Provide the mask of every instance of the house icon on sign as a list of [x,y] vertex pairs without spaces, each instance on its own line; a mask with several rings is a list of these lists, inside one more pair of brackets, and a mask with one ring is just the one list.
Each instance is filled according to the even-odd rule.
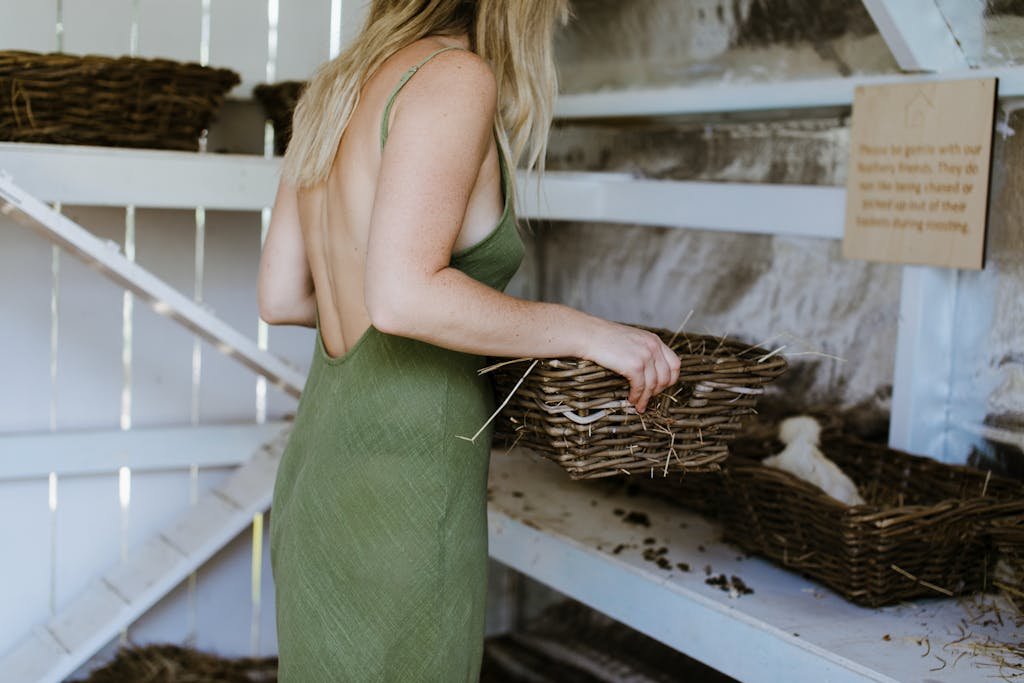
[[924,126],[927,117],[934,108],[933,102],[925,93],[922,89],[918,89],[905,107],[905,127],[910,128],[919,128]]

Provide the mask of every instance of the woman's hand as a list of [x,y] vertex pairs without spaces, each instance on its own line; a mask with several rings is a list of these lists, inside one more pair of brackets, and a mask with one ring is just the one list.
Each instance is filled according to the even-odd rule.
[[595,334],[590,335],[583,357],[626,377],[630,383],[629,401],[641,414],[646,410],[649,400],[678,381],[680,366],[679,358],[656,334],[630,326],[602,320]]

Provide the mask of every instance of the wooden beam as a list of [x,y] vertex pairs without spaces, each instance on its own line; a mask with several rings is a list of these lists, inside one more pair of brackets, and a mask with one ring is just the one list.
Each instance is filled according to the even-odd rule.
[[242,463],[261,444],[269,440],[289,423],[283,420],[261,424],[242,424],[94,430],[65,430],[54,432],[22,433],[0,436],[0,482],[13,479],[46,478],[51,471],[62,477],[116,473],[122,465],[136,471],[186,470],[193,464],[201,468],[234,466]]
[[136,263],[127,259],[115,243],[102,241],[87,230],[26,192],[7,177],[0,175],[0,213],[11,214],[16,220],[20,219],[44,237],[65,249],[119,285],[129,290],[151,305],[154,311],[177,322],[211,343],[216,349],[240,362],[292,396],[299,397],[306,378],[299,370],[278,357],[257,347],[256,343]]
[[661,117],[808,108],[851,107],[856,86],[889,83],[924,82],[935,80],[992,77],[999,78],[999,97],[1024,96],[1024,66],[998,68],[976,69],[958,69],[938,74],[897,74],[819,79],[720,84],[715,83],[683,86],[644,88],[561,95],[556,104],[556,118],[563,120],[577,120],[634,117]]
[[225,482],[200,498],[196,504],[188,507],[173,523],[130,552],[126,559],[92,582],[63,609],[42,626],[38,626],[0,660],[0,670],[10,683],[58,683],[70,675],[121,631],[137,619],[216,553],[249,527],[255,514],[265,511],[270,506],[277,464],[287,442],[289,430],[281,430],[271,441],[258,447],[244,464],[237,468]]
[[[907,71],[943,72],[971,67],[935,0],[863,0],[864,5],[901,68]],[[983,6],[978,2],[979,12]]]
[[745,183],[729,183],[636,179],[624,174],[548,172],[538,192],[535,179],[521,174],[519,181],[520,215],[547,220],[614,223],[762,234],[788,235],[834,239],[842,239],[845,201],[845,190],[841,187]]
[[266,159],[261,156],[111,148],[106,147],[0,142],[0,172],[5,171],[26,191],[45,201],[77,205],[191,209],[201,205],[210,210],[243,210],[258,211],[273,204],[279,175],[279,159]]

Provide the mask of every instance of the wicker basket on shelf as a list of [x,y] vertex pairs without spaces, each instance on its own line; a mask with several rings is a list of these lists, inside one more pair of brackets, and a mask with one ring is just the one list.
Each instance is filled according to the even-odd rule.
[[981,589],[991,577],[995,559],[990,534],[992,522],[1024,511],[1024,484],[969,467],[952,466],[846,436],[824,440],[820,449],[854,481],[867,504],[849,507],[824,494],[819,488],[783,471],[761,465],[759,459],[734,452],[722,475],[717,504],[727,540],[827,584],[849,600],[867,606],[880,606],[911,598],[948,596]]
[[992,584],[1000,590],[1019,614],[1024,614],[1024,515],[997,520],[990,532],[998,557],[998,562]]
[[743,416],[752,413],[765,385],[785,371],[787,364],[781,356],[731,339],[672,332],[644,327],[660,336],[681,358],[680,382],[650,401],[647,412],[640,416],[626,401],[630,388],[625,378],[586,359],[542,359],[524,376],[528,363],[507,363],[495,369],[495,388],[500,401],[512,394],[495,423],[495,436],[498,444],[527,446],[560,464],[575,479],[589,479],[637,472],[657,474],[716,470],[728,454],[727,442],[736,434]]
[[182,150],[198,150],[200,134],[209,124],[227,92],[239,82],[239,76],[234,71],[169,60],[93,55],[78,56],[60,53],[45,54],[21,51],[0,51],[0,140]]
[[286,81],[275,84],[262,84],[255,87],[252,93],[262,106],[267,116],[271,120],[274,131],[275,153],[279,155],[283,155],[290,139],[292,118],[296,105],[307,81]]

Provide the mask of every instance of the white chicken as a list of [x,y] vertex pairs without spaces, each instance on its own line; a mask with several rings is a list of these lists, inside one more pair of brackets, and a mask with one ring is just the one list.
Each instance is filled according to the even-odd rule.
[[856,486],[842,470],[818,449],[821,427],[816,420],[808,416],[796,416],[784,420],[779,426],[779,438],[786,446],[782,452],[764,459],[761,464],[786,471],[822,489],[826,494],[850,506],[866,504],[864,500],[859,494]]

